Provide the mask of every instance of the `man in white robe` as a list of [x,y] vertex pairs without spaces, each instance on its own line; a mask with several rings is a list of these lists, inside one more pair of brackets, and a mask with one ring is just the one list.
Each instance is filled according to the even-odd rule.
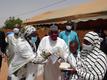
[[13,31],[14,32],[9,32],[9,34],[7,34],[6,40],[8,44],[7,52],[8,54],[9,60],[9,64],[10,62],[13,57],[15,53],[15,48],[17,41],[19,30],[18,28],[14,28]]
[[64,40],[58,37],[58,27],[56,25],[52,25],[51,27],[50,25],[50,32],[49,36],[47,36],[43,37],[40,43],[37,51],[38,55],[41,55],[44,51],[48,53],[51,53],[51,55],[45,65],[44,63],[42,64],[37,64],[41,66],[38,67],[42,70],[40,72],[39,70],[39,75],[43,75],[44,77],[44,79],[42,80],[61,80],[61,73],[59,67],[58,58],[63,58],[66,62],[67,58],[69,52],[67,44],[64,42]]

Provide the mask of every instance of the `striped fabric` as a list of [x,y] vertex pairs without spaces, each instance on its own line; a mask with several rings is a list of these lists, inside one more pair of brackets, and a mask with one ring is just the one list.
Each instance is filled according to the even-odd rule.
[[79,78],[79,80],[102,80],[106,72],[107,68],[107,57],[100,49],[100,39],[98,35],[99,34],[97,34],[94,32],[89,32],[85,35],[84,39],[85,39],[92,43],[93,44],[93,48],[92,51],[88,51],[84,50],[81,51],[81,55],[79,61],[77,63],[77,71]]

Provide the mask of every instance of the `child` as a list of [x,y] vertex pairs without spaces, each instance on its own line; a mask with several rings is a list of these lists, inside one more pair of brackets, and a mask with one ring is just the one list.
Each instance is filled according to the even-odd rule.
[[69,70],[69,76],[70,74],[69,78],[70,76],[69,80],[76,80],[78,76],[74,74],[76,74],[76,69],[75,71],[76,65],[76,63],[78,59],[80,56],[79,52],[80,53],[78,50],[78,42],[76,41],[70,41],[69,45],[69,49],[70,53],[68,57],[68,63],[70,63],[71,67],[72,69],[73,67],[72,72],[72,74]]

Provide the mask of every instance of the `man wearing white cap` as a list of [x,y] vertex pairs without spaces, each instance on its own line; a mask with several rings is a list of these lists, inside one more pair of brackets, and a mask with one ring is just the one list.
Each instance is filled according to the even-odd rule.
[[37,51],[38,55],[42,55],[43,52],[49,53],[52,55],[48,58],[48,62],[45,63],[47,64],[41,64],[40,68],[41,66],[41,72],[39,71],[41,76],[41,74],[43,74],[45,79],[43,80],[61,80],[61,73],[59,67],[58,58],[60,57],[64,59],[66,62],[67,57],[69,53],[68,47],[64,40],[58,37],[58,27],[56,25],[52,25],[51,27],[50,25],[50,29],[49,36],[47,36],[43,37],[40,43]]
[[7,40],[8,45],[9,43],[8,48],[8,53],[7,51],[9,58],[9,64],[10,62],[13,57],[15,53],[16,52],[14,52],[17,41],[19,30],[18,28],[14,28],[13,30],[14,31],[6,35],[8,36],[6,38]]

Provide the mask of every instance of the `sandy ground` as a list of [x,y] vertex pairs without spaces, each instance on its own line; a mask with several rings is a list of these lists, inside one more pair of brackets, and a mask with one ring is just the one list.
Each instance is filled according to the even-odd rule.
[[7,60],[4,58],[3,57],[2,65],[0,73],[0,80],[7,80],[8,67]]

